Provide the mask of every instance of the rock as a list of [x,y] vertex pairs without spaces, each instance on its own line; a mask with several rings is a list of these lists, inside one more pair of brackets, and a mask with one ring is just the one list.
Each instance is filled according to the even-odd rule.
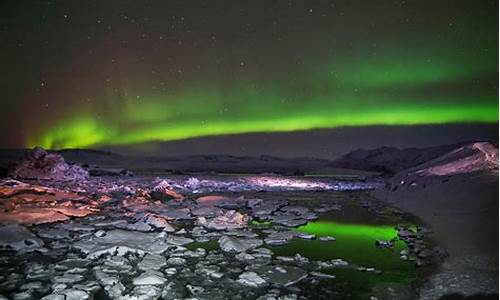
[[187,284],[186,287],[188,291],[191,295],[195,296],[204,292],[205,289],[203,287],[190,285],[191,284]]
[[66,289],[67,287],[68,289],[68,284],[62,283],[55,283],[51,285],[51,288],[53,293],[57,293]]
[[25,271],[26,277],[26,279],[31,280],[47,280],[51,278],[54,274],[54,267],[52,266],[45,266],[38,263],[32,263],[28,265],[27,266]]
[[72,288],[83,290],[93,295],[94,295],[101,291],[102,289],[102,288],[98,282],[94,281],[86,281],[85,283],[79,284],[74,284]]
[[154,188],[153,187],[153,191],[158,192],[162,192],[167,189],[171,189],[172,187],[168,181],[166,180],[162,180],[158,179]]
[[141,261],[141,262],[138,263],[137,267],[141,270],[145,271],[152,270],[158,270],[160,269],[167,264],[166,258],[164,256],[153,254],[146,254]]
[[120,282],[116,282],[116,283],[109,285],[105,285],[104,289],[109,297],[112,299],[121,299],[121,298],[123,294],[126,289],[124,285]]
[[272,256],[274,254],[273,251],[267,248],[256,248],[251,251],[254,253],[263,254]]
[[196,200],[197,203],[201,205],[207,205],[212,206],[213,204],[223,200],[227,198],[225,196],[217,195],[208,195],[206,196],[198,197]]
[[38,238],[27,229],[21,225],[13,224],[9,224],[0,226],[0,247],[7,247],[17,251],[32,251],[40,248],[44,245],[43,241]]
[[106,231],[102,230],[99,230],[95,232],[94,235],[94,236],[98,237],[102,237],[106,235]]
[[205,256],[206,254],[206,250],[202,248],[198,248],[194,251],[188,250],[183,247],[177,247],[177,249],[175,252],[171,252],[170,254],[171,258],[176,257],[192,258],[196,258],[198,259]]
[[217,207],[213,206],[201,206],[203,207],[198,207],[191,210],[191,214],[194,216],[201,217],[214,217],[223,213],[223,210]]
[[237,280],[240,284],[251,287],[256,288],[262,287],[267,285],[267,282],[255,272],[245,272],[241,274],[240,274]]
[[175,234],[180,235],[188,234],[187,233],[187,231],[183,228],[175,232]]
[[28,152],[24,159],[19,162],[10,175],[15,178],[22,179],[48,180],[61,181],[67,181],[86,180],[89,176],[88,172],[79,166],[67,164],[62,156],[58,154],[48,154],[43,148],[37,147]]
[[44,285],[41,281],[34,281],[32,282],[24,283],[23,285],[19,287],[19,290],[24,291],[36,292],[40,293],[44,293],[48,292],[49,288]]
[[191,220],[192,218],[190,214],[190,210],[187,208],[178,208],[180,209],[173,208],[169,208],[161,211],[161,215],[169,219],[178,220]]
[[228,252],[237,252],[237,253],[249,250],[260,246],[263,244],[262,240],[258,239],[240,239],[228,236],[222,236],[218,241],[220,247],[223,251]]
[[48,295],[42,298],[44,300],[60,300],[58,299],[65,300],[91,300],[93,299],[93,295],[86,291],[77,289],[66,289],[59,291],[56,293]]
[[164,288],[162,292],[162,299],[183,299],[186,294],[186,289],[181,285],[175,282],[169,282],[168,284],[164,286]]
[[186,264],[186,259],[178,257],[170,257],[166,262],[167,265],[172,266],[182,266]]
[[105,236],[101,237],[90,236],[73,244],[73,247],[87,254],[89,258],[93,259],[105,254],[112,254],[124,255],[129,252],[136,253],[143,255],[146,253],[155,254],[160,254],[174,245],[167,240],[155,233],[145,233],[137,234],[136,232],[121,230],[109,230]]
[[223,274],[219,272],[221,268],[219,266],[215,265],[205,265],[205,262],[201,262],[196,265],[196,273],[212,277],[218,279],[222,277],[223,277]]
[[45,300],[64,300],[66,299],[65,295],[55,294],[50,294],[40,299]]
[[34,298],[30,292],[21,292],[19,293],[13,294],[12,299],[15,300],[33,300]]
[[290,256],[278,256],[275,258],[279,261],[286,262],[294,262],[294,257]]
[[161,285],[163,284],[168,280],[164,278],[162,273],[154,271],[149,271],[144,273],[133,279],[133,281],[132,281],[134,285]]
[[52,208],[24,208],[20,208],[10,212],[0,212],[0,222],[6,223],[32,224],[36,225],[40,224],[57,222],[61,221],[65,221],[69,219],[69,217],[57,211]]
[[337,278],[333,275],[319,272],[310,272],[310,275],[316,277],[320,278],[321,279],[333,279]]
[[331,236],[323,236],[318,238],[320,239],[318,240],[323,241],[336,241],[336,238]]
[[254,256],[250,254],[245,252],[241,252],[235,256],[235,258],[241,261],[251,261],[255,260],[255,258]]
[[358,272],[359,271],[368,272],[377,272],[377,270],[375,268],[371,267],[366,267],[361,266],[357,267]]
[[66,271],[71,269],[72,270],[78,269],[79,270],[87,270],[88,265],[92,262],[89,260],[77,258],[68,258],[58,262],[55,266],[56,271],[57,270],[61,270]]
[[57,283],[71,284],[83,281],[84,279],[85,278],[81,275],[79,274],[75,274],[65,273],[60,276],[56,276],[52,278],[52,282]]
[[171,268],[166,268],[164,271],[164,273],[168,276],[172,276],[176,274],[177,273],[177,269],[174,267],[169,267]]
[[279,232],[274,232],[268,235],[264,240],[265,243],[269,245],[275,245],[273,246],[280,245],[284,245],[286,244],[295,237],[296,233],[295,232],[287,231],[277,231]]
[[309,259],[306,257],[301,256],[300,254],[296,254],[295,256],[277,256],[276,259],[283,262],[292,262],[298,264],[307,264],[309,263]]
[[143,221],[149,225],[162,229],[163,231],[170,232],[174,232],[177,230],[168,222],[167,218],[153,214],[149,214],[145,216]]
[[376,240],[375,243],[376,246],[382,248],[386,248],[390,249],[394,248],[394,240],[385,241],[381,240]]
[[189,244],[195,241],[192,239],[181,236],[170,234],[169,234],[166,239],[166,241],[168,244],[180,246]]
[[107,258],[103,261],[102,265],[98,265],[93,268],[95,275],[96,279],[103,285],[107,286],[111,286],[116,284],[120,282],[120,276],[125,276],[130,277],[135,275],[135,271],[129,260],[127,258],[120,256],[112,256]]
[[40,231],[36,234],[40,237],[43,238],[56,240],[57,239],[66,239],[70,238],[70,232],[62,228],[49,228]]
[[134,223],[130,223],[120,224],[115,227],[119,228],[136,231],[144,232],[148,232],[153,230],[153,228],[148,224],[141,220]]
[[263,200],[261,199],[248,199],[247,203],[247,207],[252,209],[253,208],[261,204],[262,204]]
[[281,213],[279,214],[275,214],[268,217],[267,219],[274,224],[281,225],[288,227],[299,227],[299,226],[307,224],[308,220],[299,216],[292,214],[285,213]]
[[325,261],[317,261],[317,269],[326,269],[338,267],[345,267],[349,265],[349,263],[348,262],[341,259],[331,259],[333,260]]
[[154,300],[159,299],[162,293],[163,288],[157,285],[137,285],[139,286],[135,286],[133,290],[125,297],[123,297],[123,300]]
[[156,185],[153,189],[153,190],[150,194],[152,199],[155,200],[168,200],[172,199],[179,200],[183,200],[184,196],[180,193],[176,192],[167,180],[160,180]]
[[312,240],[316,239],[316,235],[314,234],[310,234],[302,232],[300,232],[295,235],[299,238],[308,240]]
[[286,203],[278,201],[260,201],[259,204],[255,204],[252,208],[252,215],[258,217],[266,217],[270,215],[276,211],[281,207],[286,204]]
[[293,266],[285,265],[281,266],[271,265],[265,265],[257,267],[253,270],[265,280],[271,283],[282,286],[287,287],[292,285],[302,280],[307,277],[307,273],[303,270],[297,267]]
[[229,210],[224,214],[220,216],[208,220],[203,217],[198,218],[198,223],[208,229],[219,230],[229,230],[240,229],[246,227],[249,221],[249,217],[238,212],[233,210]]
[[278,289],[269,289],[271,290],[267,290],[265,294],[257,298],[256,300],[277,300],[280,294],[280,290]]
[[0,223],[36,224],[49,223],[66,220],[70,217],[83,217],[91,214],[98,209],[89,206],[88,198],[77,194],[63,190],[35,185],[19,184],[13,187],[4,185],[5,181],[0,181],[0,189],[5,195],[9,195],[0,204]]
[[221,208],[228,209],[243,209],[247,207],[247,199],[244,198],[244,196],[241,196],[236,198],[224,197],[221,201],[217,201],[214,205]]
[[407,228],[397,228],[397,234],[400,239],[405,240],[409,238],[413,238],[416,237],[416,233],[413,231]]
[[91,300],[93,299],[93,295],[85,291],[76,289],[68,289],[66,290],[60,291],[59,294],[65,295],[65,299],[68,300]]

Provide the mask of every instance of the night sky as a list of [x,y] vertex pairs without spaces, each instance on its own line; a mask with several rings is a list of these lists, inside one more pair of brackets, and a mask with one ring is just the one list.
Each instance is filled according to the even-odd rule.
[[0,86],[2,93],[0,116],[0,147],[31,147],[37,144],[49,148],[94,147],[180,139],[211,135],[301,130],[345,126],[437,124],[468,122],[498,122],[498,1],[268,1],[107,1],[2,1],[0,5]]

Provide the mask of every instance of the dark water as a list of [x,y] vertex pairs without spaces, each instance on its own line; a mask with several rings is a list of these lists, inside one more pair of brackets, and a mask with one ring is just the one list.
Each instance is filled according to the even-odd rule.
[[[321,289],[326,290],[334,289],[340,298],[361,298],[377,292],[372,290],[384,286],[393,286],[398,289],[405,289],[417,280],[417,273],[414,264],[400,260],[399,252],[407,247],[403,241],[397,241],[394,249],[382,249],[374,245],[376,239],[389,240],[397,236],[393,224],[377,224],[347,223],[340,221],[331,221],[326,217],[296,229],[299,231],[316,234],[318,236],[334,236],[337,241],[328,241],[295,239],[285,246],[272,248],[276,255],[292,256],[298,253],[312,260],[324,260],[340,258],[354,265],[373,268],[382,272],[372,272],[360,271],[354,268],[337,268],[320,271],[335,275],[335,279],[322,282]],[[317,293],[313,289],[310,293]]]
[[[396,226],[400,223],[401,219],[393,219],[389,217],[382,217],[368,213],[358,206],[345,206],[341,212],[334,212],[322,214],[319,219],[293,230],[315,234],[318,238],[322,236],[335,236],[336,241],[307,240],[295,238],[287,244],[282,246],[264,246],[273,250],[276,256],[292,256],[299,254],[313,261],[324,261],[332,259],[342,259],[349,263],[349,267],[341,267],[319,270],[320,272],[335,275],[336,279],[323,279],[314,284],[309,281],[296,284],[301,290],[300,294],[311,299],[370,299],[370,296],[375,296],[379,299],[415,299],[415,287],[419,279],[419,272],[412,262],[400,260],[400,251],[407,248],[406,244],[402,241],[396,241],[394,249],[379,248],[375,244],[376,240],[391,240],[397,236]],[[209,249],[218,249],[217,241],[207,243],[197,243],[191,246],[202,247]],[[273,225],[266,223],[260,223],[253,221],[252,227],[257,232]],[[369,272],[357,270],[358,266],[372,268],[382,272]],[[300,266],[308,271],[315,271],[312,266]]]

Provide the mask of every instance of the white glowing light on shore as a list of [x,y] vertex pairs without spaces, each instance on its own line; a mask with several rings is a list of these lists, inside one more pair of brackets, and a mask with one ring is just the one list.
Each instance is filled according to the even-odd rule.
[[280,188],[278,187],[289,188],[302,189],[306,190],[311,189],[330,189],[334,187],[330,184],[322,182],[301,179],[287,178],[280,177],[258,176],[253,176],[244,179],[247,183],[259,186],[266,187],[273,187]]

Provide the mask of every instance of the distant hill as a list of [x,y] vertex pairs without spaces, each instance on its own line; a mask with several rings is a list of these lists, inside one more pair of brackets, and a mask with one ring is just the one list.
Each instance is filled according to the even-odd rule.
[[125,168],[138,173],[212,173],[277,173],[289,175],[302,175],[324,169],[326,165],[331,162],[328,160],[304,157],[298,158],[282,158],[264,155],[260,156],[235,156],[222,154],[218,155],[183,155],[162,157],[142,156],[124,156],[108,152],[87,152],[84,150],[77,151],[60,151],[67,161],[83,164],[91,164],[111,168]]
[[403,181],[408,182],[418,181],[418,178],[438,176],[450,176],[477,172],[482,173],[488,173],[498,176],[499,160],[499,155],[498,146],[487,142],[475,142],[463,145],[433,159],[412,168],[400,172],[394,177],[397,182]]
[[353,169],[377,172],[387,175],[393,175],[403,170],[411,168],[427,162],[437,158],[465,145],[470,144],[470,142],[462,142],[462,143],[432,147],[418,148],[410,148],[400,149],[393,147],[382,147],[368,150],[362,149],[355,150],[328,164],[327,167]]
[[422,148],[454,144],[472,140],[498,142],[498,123],[492,124],[449,124],[402,126],[372,126],[346,127],[327,129],[315,129],[302,131],[284,132],[253,133],[200,137],[174,141],[153,141],[135,144],[108,146],[104,146],[99,149],[112,151],[111,152],[129,156],[167,157],[193,155],[216,155],[223,154],[242,157],[258,157],[262,155],[291,158],[298,157],[310,157],[328,159],[336,159],[343,155],[356,149],[373,149],[384,146],[402,149],[407,148]]

